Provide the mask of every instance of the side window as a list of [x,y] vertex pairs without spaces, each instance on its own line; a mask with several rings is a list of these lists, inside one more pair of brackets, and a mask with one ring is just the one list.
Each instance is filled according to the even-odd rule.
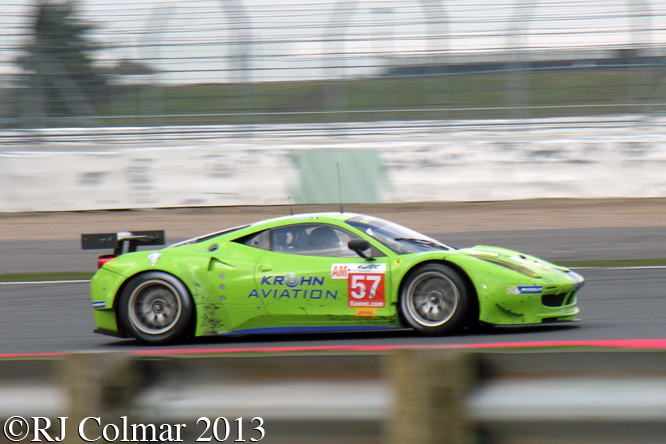
[[268,230],[266,230],[252,236],[244,242],[246,245],[265,250],[270,250],[270,234]]
[[271,230],[270,239],[272,251],[290,254],[335,257],[357,257],[357,254],[349,249],[347,245],[349,240],[357,237],[348,232],[328,225],[316,224],[300,224]]

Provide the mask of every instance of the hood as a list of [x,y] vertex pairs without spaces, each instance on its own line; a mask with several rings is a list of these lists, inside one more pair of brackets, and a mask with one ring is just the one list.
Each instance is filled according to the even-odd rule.
[[569,269],[548,262],[541,259],[512,250],[504,248],[489,246],[479,245],[474,247],[465,249],[458,250],[460,253],[503,266],[504,266],[525,275],[536,278],[544,277],[554,274],[567,274],[571,273]]

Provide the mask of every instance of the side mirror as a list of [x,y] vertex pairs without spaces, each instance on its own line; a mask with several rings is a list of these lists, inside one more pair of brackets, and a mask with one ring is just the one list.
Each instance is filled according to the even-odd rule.
[[372,256],[368,256],[363,252],[371,248],[370,243],[364,239],[353,239],[348,242],[348,248],[357,253],[361,257],[367,260],[373,260]]

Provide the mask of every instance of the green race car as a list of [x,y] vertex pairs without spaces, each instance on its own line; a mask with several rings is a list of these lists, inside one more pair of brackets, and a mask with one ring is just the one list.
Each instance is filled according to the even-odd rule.
[[[164,344],[189,336],[260,333],[377,330],[409,327],[424,335],[446,335],[480,323],[495,325],[522,325],[573,321],[578,313],[576,297],[585,280],[573,271],[521,253],[497,247],[479,246],[463,249],[456,249],[403,226],[371,216],[346,213],[320,213],[281,217],[206,235],[153,251],[136,251],[139,245],[160,245],[164,243],[164,232],[119,233],[82,235],[83,248],[115,248],[115,254],[100,257],[100,268],[91,281],[91,296],[97,332],[122,337],[132,337],[144,343]],[[126,242],[130,252],[122,255]]]

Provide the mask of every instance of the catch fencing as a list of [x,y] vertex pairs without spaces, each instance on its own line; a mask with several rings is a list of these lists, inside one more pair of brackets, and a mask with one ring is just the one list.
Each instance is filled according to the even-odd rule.
[[84,0],[76,2],[11,0],[3,2],[0,18],[0,127],[15,128],[190,125],[195,124],[231,124],[324,123],[420,120],[532,118],[609,114],[655,114],[666,110],[666,27],[666,3],[653,0],[597,0],[540,2],[535,0],[468,1],[458,0],[285,0],[277,7],[273,0],[130,1]]
[[[67,442],[85,442],[81,435],[89,440],[119,433],[118,442],[140,442],[145,428],[136,429],[133,425],[155,426],[158,432],[180,433],[181,442],[193,442],[198,438],[208,442],[247,442],[261,438],[266,443],[306,443],[465,444],[476,442],[485,444],[535,442],[547,444],[663,442],[666,431],[666,355],[663,351],[591,350],[512,350],[400,349],[370,352],[345,351],[343,346],[337,351],[323,349],[313,354],[289,353],[165,353],[158,350],[131,352],[95,352],[35,358],[6,359],[0,360],[0,418],[6,423],[14,416],[13,438],[25,436],[22,442],[31,442],[35,435],[35,416],[47,417],[51,424],[46,433],[53,438],[65,435]],[[148,435],[144,442],[166,442],[167,435],[153,439]],[[41,434],[36,442],[47,442]],[[44,428],[46,419],[36,424]],[[26,418],[27,425],[15,417]]]

